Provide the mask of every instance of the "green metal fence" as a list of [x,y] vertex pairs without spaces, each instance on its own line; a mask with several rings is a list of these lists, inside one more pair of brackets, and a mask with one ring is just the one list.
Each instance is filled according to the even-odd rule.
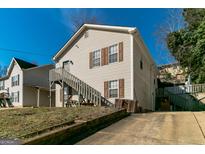
[[205,92],[205,84],[193,84],[191,85],[184,85],[169,87],[165,87],[164,89],[171,92],[175,94],[182,94],[186,93],[190,94],[201,93]]
[[[204,89],[204,85],[199,87],[202,87],[200,88],[193,86],[195,88],[193,88],[194,90],[189,92],[184,92],[180,91],[178,94],[177,92],[172,90],[168,90],[167,88],[161,88],[157,89],[156,96],[156,108],[159,108],[160,105],[159,105],[162,98],[167,98],[172,105],[173,106],[172,110],[175,111],[181,110],[184,111],[205,111],[205,104],[204,104],[197,99],[193,96],[190,94],[193,94],[193,91],[196,93],[198,90],[198,92],[202,92]],[[178,88],[177,91],[179,91]]]

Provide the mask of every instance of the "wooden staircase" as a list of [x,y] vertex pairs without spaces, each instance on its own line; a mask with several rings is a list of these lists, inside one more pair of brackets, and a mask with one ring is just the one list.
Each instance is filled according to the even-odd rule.
[[64,69],[62,68],[57,68],[49,71],[49,81],[52,86],[52,83],[57,82],[61,83],[65,83],[72,88],[78,93],[79,97],[83,98],[83,100],[87,102],[92,103],[96,106],[107,106],[112,107],[113,105],[110,101],[103,97],[99,91],[90,86],[86,83],[75,76]]

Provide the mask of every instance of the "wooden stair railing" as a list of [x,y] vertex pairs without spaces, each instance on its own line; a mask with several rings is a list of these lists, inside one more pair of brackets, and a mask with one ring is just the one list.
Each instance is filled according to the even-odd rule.
[[64,69],[62,68],[57,68],[49,71],[49,81],[62,81],[66,83],[67,85],[71,87],[78,92],[79,95],[83,96],[83,98],[90,102],[95,103],[93,104],[100,107],[102,102],[102,106],[113,106],[113,104],[109,101],[103,97],[102,97],[100,92],[97,90],[93,88],[75,76]]
[[114,104],[112,103],[108,100],[102,96],[101,97],[101,105],[103,106],[114,107]]

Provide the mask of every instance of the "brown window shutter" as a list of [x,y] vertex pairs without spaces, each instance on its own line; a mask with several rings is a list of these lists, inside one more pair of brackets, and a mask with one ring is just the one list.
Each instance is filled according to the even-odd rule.
[[104,52],[105,56],[103,57],[105,57],[104,60],[104,64],[107,65],[108,63],[108,47],[107,47],[103,50],[106,50]]
[[119,82],[119,98],[124,98],[124,79],[120,79]]
[[108,98],[108,81],[105,81],[104,84],[104,97],[107,98]]
[[89,68],[91,69],[93,65],[92,62],[93,62],[92,57],[93,59],[92,52],[90,52],[89,55]]
[[103,47],[101,50],[101,64],[102,66],[105,65],[104,62],[105,56],[105,52],[103,51],[105,51]]
[[101,65],[104,66],[102,65],[107,65],[108,63],[108,47],[104,48],[102,48],[101,53]]
[[60,92],[60,102],[62,102],[63,98],[63,89],[61,87]]
[[120,42],[119,45],[119,62],[123,61],[123,42]]

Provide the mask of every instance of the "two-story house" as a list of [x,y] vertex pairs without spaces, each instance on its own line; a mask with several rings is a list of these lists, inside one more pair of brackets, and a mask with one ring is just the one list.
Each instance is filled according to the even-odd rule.
[[157,68],[150,54],[139,33],[135,27],[129,27],[111,26],[103,25],[85,24],[79,28],[79,29],[53,58],[55,62],[55,69],[51,71],[50,76],[51,86],[55,83],[56,101],[56,106],[58,107],[65,106],[65,100],[74,88],[75,94],[82,94],[87,99],[94,101],[101,102],[103,97],[104,98],[114,104],[116,98],[124,99],[137,100],[142,108],[150,110],[154,110],[155,100],[155,90],[157,86]]
[[13,58],[8,68],[6,76],[0,78],[0,93],[8,93],[14,106],[24,107],[25,106],[49,106],[49,75],[49,70],[50,70],[55,67],[51,63],[50,65],[38,66],[34,64],[25,61],[17,58]]

